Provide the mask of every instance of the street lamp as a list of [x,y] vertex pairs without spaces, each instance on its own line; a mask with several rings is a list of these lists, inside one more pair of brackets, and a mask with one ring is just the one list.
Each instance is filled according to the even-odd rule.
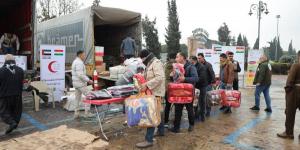
[[276,16],[277,20],[277,35],[276,46],[275,59],[275,60],[279,60],[277,59],[278,55],[278,48],[279,36],[278,32],[279,20],[281,16],[279,15]]
[[250,10],[248,14],[251,16],[251,15],[255,13],[255,11],[256,11],[258,19],[258,48],[259,50],[260,34],[260,22],[262,13],[265,13],[267,15],[269,12],[267,6],[267,4],[261,1],[260,0],[258,4],[253,4],[250,6]]

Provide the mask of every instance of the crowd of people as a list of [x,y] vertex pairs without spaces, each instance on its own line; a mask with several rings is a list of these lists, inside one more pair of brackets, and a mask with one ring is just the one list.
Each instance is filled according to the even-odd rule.
[[[205,60],[204,54],[200,53],[196,56],[191,56],[189,60],[185,53],[180,52],[173,55],[169,55],[168,61],[164,64],[158,59],[149,50],[142,50],[139,55],[143,63],[146,67],[144,72],[144,76],[147,82],[141,85],[140,91],[150,90],[158,102],[162,102],[165,98],[165,107],[161,123],[157,127],[159,132],[155,134],[155,127],[148,127],[146,132],[145,141],[136,144],[137,147],[142,148],[148,147],[153,145],[153,139],[155,135],[160,136],[164,136],[164,132],[165,128],[169,128],[171,132],[180,133],[180,126],[183,109],[185,107],[188,113],[189,126],[188,131],[190,132],[194,130],[195,121],[199,121],[204,122],[206,118],[210,116],[211,108],[206,105],[206,92],[212,90],[213,85],[217,79],[211,64]],[[22,90],[24,75],[24,71],[16,65],[14,55],[8,54],[5,57],[5,64],[0,69],[0,116],[3,121],[9,125],[6,135],[16,129],[21,119],[22,105]],[[291,68],[288,77],[285,89],[286,93],[286,131],[277,135],[280,137],[294,139],[293,131],[295,120],[296,109],[300,109],[300,64],[296,63]],[[169,127],[169,120],[172,104],[167,101],[168,93],[167,85],[173,81],[176,75],[176,83],[189,83],[201,91],[196,109],[193,105],[194,102],[182,104],[174,104],[175,108],[175,117],[172,128]],[[269,90],[271,85],[272,71],[267,57],[264,54],[260,59],[253,84],[255,85],[255,105],[249,109],[256,111],[260,111],[260,94],[263,93],[265,98],[267,108],[264,110],[269,113],[272,113],[271,100]],[[233,59],[234,54],[231,51],[226,54],[220,54],[220,71],[219,73],[220,89],[231,90],[239,90],[238,74],[241,70],[239,63]],[[72,73],[73,85],[76,90],[76,106],[74,118],[79,118],[79,102],[82,100],[81,95],[87,92],[87,84],[94,83],[86,75],[86,70],[83,62],[85,55],[83,51],[78,51],[77,56],[72,65]],[[185,70],[177,74],[173,68],[174,63],[181,64]],[[226,114],[231,113],[231,108],[227,106],[221,106],[220,110]],[[90,116],[89,106],[85,106],[85,116]],[[298,52],[298,59],[300,62],[300,52]]]
[[[203,53],[199,53],[198,56],[192,56],[188,59],[185,53],[180,52],[176,54],[170,54],[166,63],[163,66],[161,61],[154,57],[152,53],[147,50],[142,50],[140,56],[146,66],[146,70],[144,75],[147,81],[143,86],[145,88],[149,88],[159,100],[160,99],[165,98],[165,104],[164,115],[162,115],[164,118],[162,122],[158,127],[158,136],[164,136],[164,127],[169,128],[171,132],[178,133],[180,132],[180,125],[184,106],[188,114],[189,126],[188,131],[190,132],[194,130],[195,121],[199,121],[204,122],[206,117],[209,117],[211,109],[206,103],[206,92],[212,90],[212,86],[216,81],[216,76],[211,64],[206,61]],[[177,83],[190,83],[196,88],[200,90],[200,94],[197,106],[193,107],[193,102],[181,104],[174,104],[175,110],[175,118],[171,129],[169,125],[170,112],[172,104],[167,100],[168,90],[167,88],[169,83],[173,82],[176,75],[173,65],[174,63],[181,64],[184,69],[184,73],[180,73],[176,80]],[[238,74],[241,70],[238,62],[233,59],[233,52],[229,52],[226,54],[222,53],[220,56],[220,71],[219,76],[220,84],[220,88],[230,90],[238,90]],[[136,144],[137,147],[142,148],[148,147],[153,145],[154,128],[148,128],[145,137],[145,141]],[[219,109],[226,113],[231,113],[231,107],[223,106]],[[161,71],[165,69],[165,73]]]

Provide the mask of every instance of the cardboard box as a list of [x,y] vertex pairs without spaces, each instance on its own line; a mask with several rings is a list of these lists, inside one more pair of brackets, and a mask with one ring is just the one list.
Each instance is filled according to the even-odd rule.
[[100,66],[96,66],[96,70],[98,74],[104,71],[106,71],[106,64],[104,63]]

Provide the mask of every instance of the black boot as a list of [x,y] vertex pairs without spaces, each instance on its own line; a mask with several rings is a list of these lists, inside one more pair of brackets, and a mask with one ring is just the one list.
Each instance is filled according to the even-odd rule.
[[232,113],[230,106],[229,108],[228,106],[224,112],[226,114]]
[[9,134],[10,133],[15,129],[17,128],[17,123],[14,123],[10,125],[6,131],[5,134]]

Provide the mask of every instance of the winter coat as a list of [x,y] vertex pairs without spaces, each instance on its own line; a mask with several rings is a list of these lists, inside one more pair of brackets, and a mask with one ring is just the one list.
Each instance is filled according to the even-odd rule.
[[134,55],[135,53],[135,42],[132,38],[129,37],[125,38],[122,42],[121,47],[121,51],[123,54],[124,55]]
[[165,74],[163,65],[161,61],[154,57],[153,58],[149,63],[148,63],[146,68],[145,73],[144,75],[147,82],[146,83],[147,87],[151,90],[153,95],[158,96],[159,96],[163,97],[165,94]]
[[185,81],[183,82],[187,83],[190,83],[194,85],[195,86],[199,79],[198,76],[197,70],[195,66],[188,61],[187,60],[185,66],[184,64],[185,73],[184,78],[185,76]]
[[[221,66],[220,71],[220,76],[221,82],[225,83],[226,84],[233,84],[234,76],[234,68],[233,64],[229,61],[228,60],[224,66]],[[223,75],[222,73],[223,70]]]
[[271,66],[268,61],[263,61],[265,62],[261,62],[258,67],[256,71],[256,72],[253,84],[255,84],[259,83],[261,85],[271,85],[271,81],[272,73]]
[[24,73],[23,69],[15,65],[11,67],[14,71],[12,72],[6,67],[4,66],[0,68],[0,98],[2,98],[12,96],[18,96],[22,95]]
[[84,62],[79,58],[78,57],[73,61],[72,66],[72,75],[73,87],[75,88],[79,88],[87,86],[87,82],[90,81],[90,80],[86,74],[86,70]]
[[241,69],[238,61],[234,60],[233,59],[232,63],[234,67],[234,80],[238,80],[239,78],[238,77],[238,73],[241,72]]
[[205,61],[203,64],[204,66],[205,64],[205,66],[207,70],[206,69],[207,77],[208,84],[211,84],[215,82],[215,73],[213,69],[211,64],[209,62]]
[[295,89],[296,84],[298,87],[300,84],[300,63],[296,63],[298,64],[294,64],[292,65],[290,70],[288,76],[285,89],[287,91],[285,92],[293,91],[291,90]]
[[198,81],[196,84],[196,87],[200,89],[202,87],[206,87],[208,85],[207,74],[207,70],[206,66],[200,63],[196,63],[195,66],[196,67],[199,80]]
[[173,70],[173,63],[175,63],[175,60],[169,60],[169,62],[168,60],[164,66],[165,72],[165,84],[167,89],[169,83],[172,82],[172,78],[171,80],[170,75]]

